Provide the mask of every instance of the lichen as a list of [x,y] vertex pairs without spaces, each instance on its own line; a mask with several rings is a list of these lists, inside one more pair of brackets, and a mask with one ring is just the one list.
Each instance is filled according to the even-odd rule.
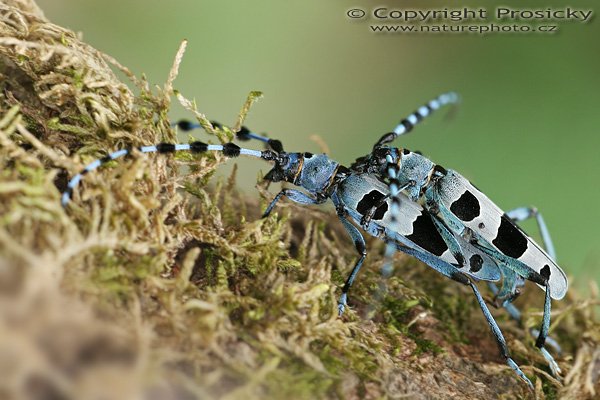
[[[554,303],[552,333],[565,350],[558,360],[565,377],[561,383],[553,379],[526,328],[539,325],[543,295],[531,284],[517,303],[525,312],[524,327],[519,327],[500,310],[495,312],[516,360],[537,385],[532,394],[503,361],[471,292],[402,254],[396,254],[394,276],[385,282],[380,275],[382,243],[370,238],[369,256],[350,296],[350,310],[340,319],[335,304],[345,277],[358,256],[333,212],[283,203],[270,218],[259,219],[269,194],[260,183],[256,192],[242,195],[236,191],[235,171],[227,181],[212,176],[225,159],[218,154],[199,156],[183,153],[174,157],[136,154],[126,160],[112,162],[86,176],[67,209],[60,206],[60,196],[69,178],[87,163],[118,148],[177,140],[168,118],[171,101],[176,97],[203,126],[213,142],[229,141],[261,93],[251,92],[233,127],[216,128],[174,86],[185,45],[180,48],[164,85],[155,87],[111,58],[79,40],[74,33],[48,22],[32,0],[6,0],[0,7],[0,358],[0,397],[5,398],[294,398],[553,398],[592,399],[600,389],[600,330],[597,288],[584,298],[573,289],[563,301]],[[135,87],[136,93],[117,78],[112,68],[122,71]]]

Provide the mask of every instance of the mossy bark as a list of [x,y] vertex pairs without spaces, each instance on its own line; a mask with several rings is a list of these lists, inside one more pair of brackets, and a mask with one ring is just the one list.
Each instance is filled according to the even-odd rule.
[[[235,189],[235,178],[206,187],[209,176],[224,160],[219,156],[135,156],[87,175],[67,210],[60,206],[60,194],[69,178],[88,162],[118,148],[176,140],[167,118],[181,51],[163,87],[155,89],[109,57],[80,41],[73,32],[49,23],[32,0],[5,0],[0,7],[0,371],[0,397],[5,398],[272,398],[555,398],[590,399],[599,394],[600,338],[597,294],[582,299],[573,291],[554,307],[552,334],[565,348],[558,361],[566,377],[561,383],[551,378],[530,334],[497,310],[496,314],[514,357],[537,385],[533,394],[503,362],[491,334],[469,290],[442,277],[408,257],[397,254],[395,276],[383,282],[378,272],[383,244],[370,240],[368,261],[350,296],[351,309],[342,319],[336,316],[336,300],[345,275],[356,258],[353,246],[329,209],[309,209],[283,204],[272,218],[259,219],[259,192],[240,197]],[[517,304],[525,311],[525,329],[538,324],[543,296],[535,286],[530,286]],[[215,129],[180,95],[179,99],[219,141],[229,140],[232,130]],[[116,77],[111,68],[123,70],[138,90],[138,95]],[[258,93],[252,93],[240,112],[238,127]],[[180,165],[188,167],[185,173],[177,173]]]

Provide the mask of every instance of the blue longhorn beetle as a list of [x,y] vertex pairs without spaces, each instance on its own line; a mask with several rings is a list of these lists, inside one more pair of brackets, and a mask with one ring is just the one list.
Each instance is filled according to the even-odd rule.
[[[499,295],[512,317],[519,318],[518,312],[510,303],[524,279],[531,280],[547,290],[542,326],[536,344],[549,362],[553,372],[558,374],[559,368],[544,347],[550,320],[550,296],[557,299],[563,297],[567,287],[566,278],[554,261],[547,255],[486,197],[457,173],[442,168],[416,153],[414,167],[403,150],[384,145],[411,128],[436,109],[456,101],[455,94],[445,94],[430,102],[402,122],[394,133],[384,135],[375,146],[373,153],[358,159],[349,169],[323,154],[284,152],[281,142],[258,135],[244,127],[236,134],[240,140],[256,139],[267,143],[270,148],[262,151],[242,148],[233,143],[214,145],[197,141],[187,144],[163,143],[136,148],[143,153],[171,153],[179,151],[198,153],[213,151],[223,153],[226,157],[249,156],[275,164],[265,176],[265,180],[276,182],[288,182],[305,190],[284,188],[278,193],[265,210],[263,217],[267,217],[283,196],[302,205],[321,204],[331,200],[335,207],[339,219],[353,241],[359,257],[346,280],[338,304],[339,315],[344,312],[348,293],[367,255],[365,240],[357,225],[371,235],[382,239],[387,244],[386,257],[398,250],[415,257],[445,276],[471,288],[507,363],[529,386],[534,387],[510,356],[505,339],[474,282],[482,280],[489,283],[504,280]],[[121,149],[89,164],[69,181],[61,199],[62,205],[66,207],[83,176],[108,162],[131,154],[133,149]],[[457,206],[453,206],[466,190],[474,196],[485,217],[473,227],[464,214],[474,204],[459,201]],[[196,128],[196,124],[181,120],[177,125],[184,130]],[[502,244],[499,249],[490,234],[494,229]],[[529,256],[522,258],[517,253],[524,245]],[[524,213],[517,209],[512,218],[520,219]],[[555,276],[563,276],[562,280],[557,283]],[[507,245],[519,246],[515,250]],[[537,267],[541,261],[545,267]]]
[[[447,93],[421,107],[398,124],[394,131],[384,134],[375,145],[371,153],[356,160],[349,168],[361,174],[374,174],[392,190],[402,186],[409,199],[422,205],[429,212],[434,224],[445,240],[445,245],[440,248],[429,247],[430,251],[436,254],[449,248],[459,262],[458,268],[476,268],[481,262],[477,254],[471,258],[462,257],[461,245],[453,239],[458,236],[466,240],[479,250],[494,259],[503,277],[502,287],[499,292],[494,283],[489,284],[496,297],[515,319],[520,319],[520,312],[510,303],[517,297],[525,279],[535,282],[546,291],[542,326],[535,343],[547,361],[554,375],[558,376],[561,370],[544,346],[547,339],[550,321],[551,298],[561,299],[565,296],[568,286],[567,277],[555,261],[556,255],[548,230],[541,214],[533,207],[521,207],[505,213],[493,202],[464,177],[454,170],[446,169],[416,152],[401,148],[393,148],[385,145],[397,137],[410,132],[413,126],[428,116],[439,102],[452,103],[459,100],[455,93]],[[517,226],[516,222],[522,221],[535,216],[545,246],[546,252]],[[367,226],[374,217],[378,204],[374,204],[361,220],[361,225]],[[559,350],[558,344],[551,339],[547,342]]]

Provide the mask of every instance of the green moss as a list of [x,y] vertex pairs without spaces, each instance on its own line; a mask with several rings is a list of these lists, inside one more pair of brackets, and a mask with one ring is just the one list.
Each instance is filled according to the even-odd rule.
[[417,348],[414,353],[415,356],[418,356],[426,352],[429,352],[435,355],[437,355],[445,351],[441,347],[430,340],[422,338],[417,335],[413,334],[407,335],[416,342]]
[[319,371],[306,369],[304,363],[300,361],[279,364],[277,369],[275,369],[267,375],[266,379],[268,383],[266,393],[271,393],[265,397],[279,399],[283,398],[306,399],[325,398],[334,382],[333,378]]
[[49,129],[66,132],[73,133],[79,135],[89,135],[89,129],[86,127],[82,127],[78,125],[69,124],[61,123],[59,117],[55,118],[52,118],[47,121],[47,125]]
[[544,380],[542,384],[542,386],[544,394],[546,400],[555,400],[559,399],[558,391],[557,388],[546,380]]

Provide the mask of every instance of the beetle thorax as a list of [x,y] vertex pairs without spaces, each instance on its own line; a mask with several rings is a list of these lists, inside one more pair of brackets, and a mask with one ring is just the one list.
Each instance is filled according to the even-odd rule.
[[301,155],[303,162],[294,184],[299,186],[312,193],[320,193],[324,191],[330,186],[332,182],[339,164],[331,159],[325,154],[314,155],[310,153],[304,153]]
[[399,165],[398,180],[401,185],[412,182],[414,184],[407,189],[409,196],[414,200],[418,199],[421,193],[421,191],[429,182],[435,164],[430,160],[420,154],[404,149],[399,153],[398,167]]

